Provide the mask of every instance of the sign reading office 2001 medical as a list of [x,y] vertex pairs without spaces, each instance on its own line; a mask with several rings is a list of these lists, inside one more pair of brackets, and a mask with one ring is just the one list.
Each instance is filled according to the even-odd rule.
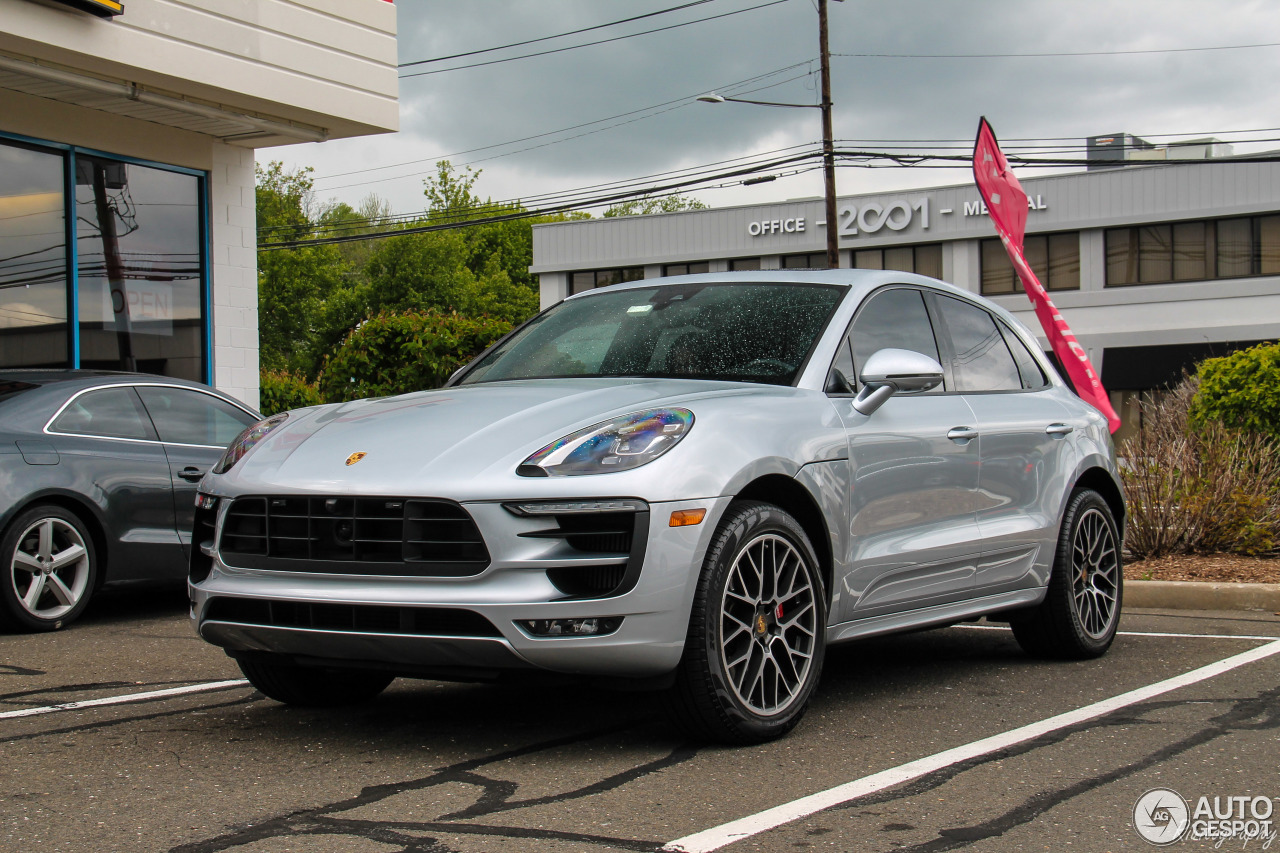
[[[842,204],[838,210],[839,236],[845,238],[887,232],[901,231],[916,223],[921,230],[929,230],[932,216],[986,217],[988,212],[986,205],[980,198],[962,203],[958,209],[950,207],[934,209],[928,196],[889,199],[882,202],[873,200],[852,204]],[[806,217],[768,220],[753,220],[747,224],[748,236],[755,237],[777,234],[803,234],[807,232]],[[1028,211],[1041,211],[1049,209],[1043,195],[1028,196]],[[820,221],[814,224],[820,227],[826,224]]]
[[103,17],[110,17],[123,14],[125,5],[117,0],[53,0],[53,2],[68,6]]

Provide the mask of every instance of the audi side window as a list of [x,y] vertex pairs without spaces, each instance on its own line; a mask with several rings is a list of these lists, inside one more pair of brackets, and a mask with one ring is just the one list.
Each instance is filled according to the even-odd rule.
[[946,333],[951,343],[953,368],[957,389],[962,392],[1023,390],[1022,376],[995,320],[988,312],[979,307],[955,298],[939,295],[937,301]]
[[1022,387],[1027,390],[1037,390],[1048,386],[1048,381],[1042,369],[1018,336],[1005,324],[1001,323],[1000,328],[1007,344],[1014,357],[1022,382]]
[[[895,348],[918,352],[940,362],[939,354],[931,321],[921,293],[913,288],[898,287],[878,292],[860,310],[853,324],[850,336],[855,367],[859,375],[869,357],[880,349]],[[941,384],[927,393],[941,393],[945,388]]]
[[74,399],[59,415],[50,427],[52,431],[79,435],[144,440],[155,440],[155,436],[145,412],[132,388],[121,386],[87,392]]
[[163,442],[173,443],[225,447],[247,426],[255,422],[254,417],[218,397],[186,389],[156,386],[138,386],[138,391]]

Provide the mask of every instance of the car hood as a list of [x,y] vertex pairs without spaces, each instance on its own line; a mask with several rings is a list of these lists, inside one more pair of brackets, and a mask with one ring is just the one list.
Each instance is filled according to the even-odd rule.
[[332,493],[412,494],[454,492],[456,485],[485,478],[512,479],[516,467],[538,449],[576,430],[627,413],[664,405],[696,405],[698,401],[745,395],[794,395],[795,389],[739,383],[657,379],[564,379],[478,384],[314,408],[296,412],[225,476],[240,491],[321,491]]

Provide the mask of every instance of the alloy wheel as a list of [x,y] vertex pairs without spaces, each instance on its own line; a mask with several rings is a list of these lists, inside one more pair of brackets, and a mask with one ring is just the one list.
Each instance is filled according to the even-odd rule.
[[56,620],[71,611],[85,594],[90,576],[89,552],[79,531],[62,518],[47,517],[35,521],[19,537],[11,560],[10,579],[19,604],[30,615],[43,620]]
[[803,691],[811,672],[819,627],[812,570],[789,540],[776,534],[763,534],[751,540],[738,554],[728,576],[720,607],[720,655],[728,680],[738,700],[755,713],[768,716],[784,712]]
[[1072,545],[1073,592],[1074,606],[1082,628],[1090,637],[1097,639],[1105,636],[1111,625],[1117,608],[1118,574],[1120,567],[1115,538],[1109,521],[1098,508],[1089,508],[1078,520]]

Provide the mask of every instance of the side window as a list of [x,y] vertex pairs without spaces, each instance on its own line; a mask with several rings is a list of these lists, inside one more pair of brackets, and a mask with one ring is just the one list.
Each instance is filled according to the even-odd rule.
[[938,295],[937,302],[947,334],[952,345],[953,367],[957,389],[962,392],[1021,390],[1023,386],[1022,376],[995,320],[988,312],[979,307],[955,298]]
[[187,389],[155,386],[139,386],[137,390],[143,400],[162,441],[174,443],[225,447],[247,426],[255,422],[253,416],[214,396]]
[[[890,347],[918,352],[940,361],[932,326],[921,292],[910,288],[893,288],[876,293],[860,310],[854,322],[850,336],[852,344],[854,365],[859,374],[869,357],[880,349]],[[932,393],[944,390],[940,384]]]
[[1029,390],[1037,390],[1047,386],[1048,381],[1042,369],[1018,336],[1008,327],[1001,322],[1000,329],[1017,365],[1023,388]]
[[59,415],[50,427],[53,431],[73,434],[142,440],[155,440],[156,436],[132,387],[121,386],[90,391],[77,397]]

